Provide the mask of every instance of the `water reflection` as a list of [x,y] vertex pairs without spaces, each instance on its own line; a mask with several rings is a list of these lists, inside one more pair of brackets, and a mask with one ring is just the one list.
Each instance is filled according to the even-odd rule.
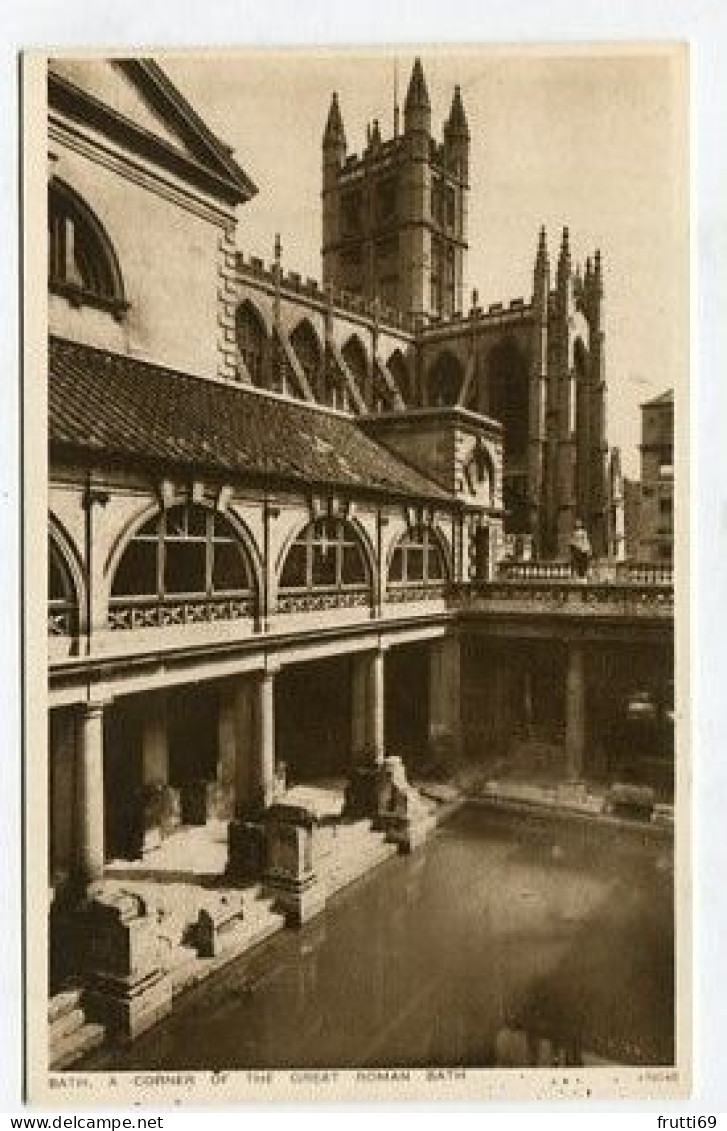
[[330,904],[327,915],[297,932],[286,932],[249,959],[243,959],[177,1003],[173,1016],[125,1052],[99,1054],[85,1067],[227,1068],[572,1065],[603,1062],[669,1064],[673,1059],[673,969],[672,872],[664,856],[642,845],[623,846],[612,839],[596,850],[574,834],[494,822],[474,809],[454,817],[425,850],[409,858],[395,858]]

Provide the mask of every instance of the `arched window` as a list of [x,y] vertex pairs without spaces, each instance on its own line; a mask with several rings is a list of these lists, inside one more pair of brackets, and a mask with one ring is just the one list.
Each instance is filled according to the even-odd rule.
[[71,576],[67,566],[51,537],[48,543],[48,634],[52,636],[71,636],[77,631],[77,598]]
[[409,370],[403,354],[401,350],[396,349],[387,362],[387,367],[392,376],[401,396],[403,401],[406,406],[411,406],[413,398],[411,392]]
[[389,567],[388,581],[391,586],[409,586],[420,587],[441,586],[446,580],[446,572],[444,556],[438,539],[432,528],[422,524],[407,529],[394,548]]
[[268,339],[264,323],[259,313],[249,301],[245,301],[236,311],[236,335],[239,354],[254,385],[261,387],[265,386],[266,361],[268,349]]
[[303,319],[296,327],[290,337],[290,342],[296,354],[311,389],[317,401],[323,403],[330,403],[327,394],[322,354],[317,337],[308,319]]
[[103,226],[88,206],[63,182],[53,178],[49,186],[48,209],[49,288],[80,304],[87,303],[109,309],[120,315],[127,308],[122,279],[115,252]]
[[488,384],[489,388],[488,415],[503,424],[503,435],[504,457],[511,469],[526,459],[529,421],[528,362],[525,355],[514,341],[507,339],[492,348],[488,360]]
[[463,369],[457,358],[449,352],[444,352],[439,356],[429,372],[428,390],[429,396],[429,405],[437,407],[453,406],[457,404],[463,380]]
[[474,501],[483,506],[489,506],[493,505],[494,485],[494,468],[489,455],[483,448],[478,448],[463,469],[463,474],[466,488]]
[[[252,612],[254,585],[246,553],[238,535],[227,518],[202,506],[190,504],[174,507],[149,519],[130,540],[120,560],[112,584],[110,606],[110,624],[115,628],[180,623],[186,620],[212,620],[236,617]],[[147,617],[134,617],[134,605],[149,608]]]
[[361,341],[356,335],[352,335],[343,347],[342,356],[349,370],[354,378],[368,410],[373,409],[373,392],[372,381],[366,351]]
[[281,591],[367,589],[369,585],[369,573],[360,539],[351,524],[341,519],[323,517],[309,524],[298,536],[289,550],[281,572],[280,587]]

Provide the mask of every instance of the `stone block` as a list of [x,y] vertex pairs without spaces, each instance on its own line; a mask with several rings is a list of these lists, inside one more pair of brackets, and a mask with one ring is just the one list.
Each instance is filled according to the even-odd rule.
[[225,939],[243,919],[243,911],[239,897],[223,896],[220,900],[212,905],[200,909],[194,928],[194,939],[199,957],[207,958],[216,957],[224,948]]
[[265,894],[274,899],[276,908],[284,913],[289,923],[300,924],[322,911],[325,905],[325,895],[318,882],[313,865],[313,851],[315,818],[309,810],[299,806],[274,804],[265,813],[265,867],[264,886]]
[[130,1042],[171,1013],[172,1007],[172,980],[168,973],[162,970],[155,970],[143,976],[133,977],[111,977],[93,976],[84,995],[84,1004],[87,1017],[104,1025],[108,1039],[120,1043]]
[[88,1016],[104,1025],[110,1038],[122,1041],[132,1040],[171,1011],[172,986],[170,978],[162,966],[156,922],[147,914],[143,900],[132,892],[109,890],[101,883],[89,891],[89,900],[81,915],[84,943],[84,968],[87,991],[84,997]]
[[259,879],[263,874],[265,866],[265,827],[262,821],[231,821],[228,827],[228,874],[236,879],[245,880]]

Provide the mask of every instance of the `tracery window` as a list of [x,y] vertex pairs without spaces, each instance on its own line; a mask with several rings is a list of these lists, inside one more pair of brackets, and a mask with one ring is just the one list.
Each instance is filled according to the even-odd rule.
[[48,208],[48,264],[49,288],[56,293],[61,293],[79,305],[86,303],[108,309],[120,316],[127,308],[122,279],[115,253],[104,228],[91,210],[68,186],[55,179],[49,185]]
[[265,362],[268,342],[264,325],[261,318],[249,302],[245,302],[238,308],[236,316],[236,335],[239,354],[254,385],[262,388],[265,384]]
[[341,519],[323,517],[316,520],[304,528],[291,546],[284,563],[280,580],[280,590],[340,590],[368,587],[369,575],[361,542],[351,524]]
[[425,587],[430,586],[441,586],[446,580],[445,561],[439,541],[431,527],[420,524],[407,530],[402,536],[394,549],[389,567],[388,580],[390,585]]

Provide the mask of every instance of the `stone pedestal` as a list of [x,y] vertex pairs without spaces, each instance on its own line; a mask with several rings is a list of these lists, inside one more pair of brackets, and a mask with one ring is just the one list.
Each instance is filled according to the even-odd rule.
[[435,824],[434,818],[419,792],[407,780],[405,768],[400,758],[387,756],[381,769],[382,786],[377,824],[385,830],[389,841],[398,845],[400,852],[410,852],[422,845]]
[[266,895],[275,899],[276,907],[284,913],[289,924],[301,924],[322,911],[325,905],[325,895],[318,882],[313,865],[314,817],[306,808],[275,803],[265,813],[265,865],[264,890]]
[[84,998],[88,1016],[105,1025],[110,1039],[123,1042],[132,1040],[172,1011],[172,980],[161,965],[159,942],[155,922],[146,913],[146,907],[140,898],[130,893],[106,892],[101,884],[97,889],[89,892],[89,900],[83,912],[84,964],[87,988]]
[[343,813],[344,817],[355,819],[370,819],[374,822],[378,819],[387,790],[387,782],[382,763],[365,762],[354,766],[346,787]]
[[228,827],[228,873],[232,878],[244,881],[258,879],[262,876],[265,868],[265,821],[261,820],[238,820],[231,822]]

